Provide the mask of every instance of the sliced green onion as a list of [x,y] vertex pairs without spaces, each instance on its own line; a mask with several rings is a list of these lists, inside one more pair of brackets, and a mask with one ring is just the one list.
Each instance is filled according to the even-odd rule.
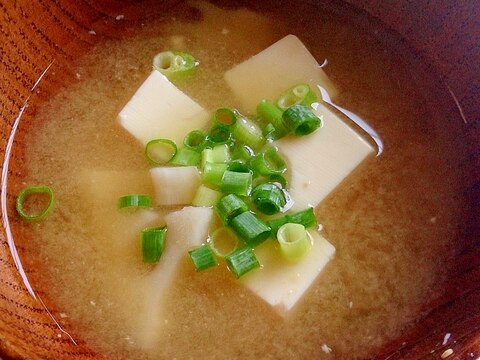
[[202,184],[201,184],[198,189],[192,202],[192,205],[196,206],[209,207],[214,206],[222,196],[222,193],[218,191],[211,189],[206,186]]
[[199,62],[190,54],[182,52],[170,51],[165,51],[156,55],[153,60],[153,68],[169,78],[174,79],[181,78],[190,75],[194,73]]
[[206,162],[203,168],[202,179],[203,183],[211,185],[216,187],[220,187],[222,180],[224,174],[228,167],[228,164],[218,163],[214,163]]
[[236,140],[253,148],[256,149],[260,148],[265,142],[265,138],[263,137],[261,128],[257,124],[250,120],[244,117],[238,117],[235,125],[232,131],[234,136]]
[[269,237],[271,232],[271,228],[265,223],[252,213],[248,211],[246,211],[235,217],[231,220],[231,227],[240,238],[246,242],[248,246],[254,247],[260,244],[264,241]]
[[152,205],[152,201],[150,196],[146,195],[136,194],[132,194],[134,195],[128,195],[120,197],[118,202],[118,206],[120,209],[124,208],[151,207]]
[[228,126],[232,126],[236,123],[237,119],[235,113],[232,109],[228,108],[220,108],[215,111],[213,116],[215,124],[216,123],[217,123]]
[[274,174],[281,174],[285,172],[287,168],[286,163],[278,153],[278,150],[274,147],[269,147],[269,148],[251,158],[250,165],[253,171],[257,174],[265,176],[270,176]]
[[197,271],[201,271],[217,265],[218,265],[215,255],[211,248],[207,245],[203,245],[195,249],[189,251],[189,255]]
[[252,175],[250,172],[246,173],[242,172],[237,172],[226,170],[223,175],[221,182],[221,192],[228,194],[234,194],[242,196],[249,196],[252,188]]
[[148,228],[143,230],[141,236],[141,240],[143,257],[143,261],[149,263],[153,263],[158,262],[163,252],[165,246],[165,242],[167,230],[166,226],[162,227],[156,228]]
[[198,152],[187,147],[185,147],[178,149],[177,152],[170,162],[172,165],[183,166],[195,166],[199,164],[201,160],[201,153]]
[[228,163],[231,157],[229,147],[226,143],[221,145],[218,145],[212,148],[207,148],[202,151],[202,165],[204,166],[206,162],[215,163]]
[[288,182],[286,178],[282,175],[273,173],[273,174],[268,175],[268,178],[269,182],[276,183],[277,183],[284,189],[288,187]]
[[269,133],[271,133],[273,139],[278,139],[288,134],[289,130],[284,123],[282,116],[282,111],[270,101],[263,99],[257,106],[257,111],[260,116],[273,127],[273,131],[269,129]]
[[222,144],[224,145],[218,145],[212,148],[212,154],[211,156],[212,162],[219,163],[227,163],[230,161],[231,157],[229,148],[227,144]]
[[313,112],[303,105],[298,104],[291,107],[284,111],[283,115],[283,119],[286,125],[295,135],[299,136],[303,136],[311,133],[321,126],[322,120],[313,113]]
[[185,137],[183,142],[185,147],[186,147],[192,150],[199,152],[203,150],[207,143],[206,139],[206,135],[203,131],[199,130],[194,130],[189,133]]
[[236,250],[239,244],[239,240],[235,233],[231,229],[227,227],[222,227],[217,229],[210,235],[209,244],[211,248],[216,255],[221,258],[225,257],[231,253]]
[[278,218],[267,221],[267,225],[271,228],[271,235],[276,238],[279,228],[286,224],[288,221],[287,217],[285,216]]
[[146,144],[145,151],[145,155],[148,160],[152,163],[156,165],[162,165],[168,162],[174,157],[177,152],[177,147],[174,141],[167,139],[153,139]]
[[248,210],[247,204],[235,194],[229,194],[220,199],[216,205],[215,208],[220,218],[225,225],[229,224],[232,218]]
[[219,123],[215,123],[208,132],[207,139],[210,143],[214,145],[227,144],[231,144],[232,140],[232,134],[230,129],[231,128],[227,126]]
[[237,279],[243,275],[256,268],[260,268],[260,264],[253,251],[250,247],[244,247],[239,249],[228,255],[225,259],[228,267]]
[[241,145],[237,147],[236,147],[234,151],[233,152],[232,158],[238,160],[249,161],[251,157],[255,155],[254,151],[249,146],[245,145]]
[[276,140],[275,129],[275,128],[272,123],[268,123],[262,130],[262,134],[267,140],[272,141]]
[[303,225],[306,228],[314,227],[318,226],[318,222],[313,208],[309,206],[309,208],[291,215],[286,215],[286,217],[289,223],[294,223]]
[[272,229],[272,235],[275,237],[280,227],[287,223],[291,223],[300,224],[307,228],[316,227],[318,226],[318,222],[315,215],[314,210],[311,206],[309,208],[293,214],[285,215],[285,216],[267,221],[268,226]]
[[310,107],[313,102],[317,101],[317,95],[311,89],[309,85],[305,84],[300,84],[288,90],[281,94],[277,101],[277,105],[280,110],[285,110],[292,106],[300,104],[305,106]]
[[[53,209],[54,205],[54,195],[53,191],[50,187],[46,186],[32,186],[24,189],[20,192],[16,200],[16,209],[19,215],[24,219],[30,221],[39,221],[44,219],[50,214]],[[46,195],[48,199],[45,205],[39,212],[30,213],[25,210],[24,205],[26,199],[35,194]]]
[[277,186],[273,184],[269,183],[265,183],[257,186],[253,189],[252,193],[252,197],[255,204],[258,210],[263,213],[267,215],[272,215],[278,213],[285,206],[286,202],[285,196],[282,190]]
[[252,171],[248,165],[244,162],[241,160],[232,160],[228,165],[228,166],[227,170],[236,172],[251,173]]
[[303,225],[291,223],[287,223],[279,228],[277,235],[277,238],[280,245],[280,249],[282,254],[287,260],[292,261],[296,261],[307,255],[310,251],[312,246],[312,240],[310,236]]

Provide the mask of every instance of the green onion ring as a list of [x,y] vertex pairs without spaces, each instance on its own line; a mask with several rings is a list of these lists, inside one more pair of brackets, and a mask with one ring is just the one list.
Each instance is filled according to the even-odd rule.
[[145,155],[148,160],[153,164],[158,165],[162,165],[168,163],[176,154],[178,149],[174,141],[167,139],[153,139],[148,142],[145,147]]
[[[16,200],[16,209],[19,215],[24,219],[28,221],[39,221],[44,219],[50,214],[53,209],[54,205],[54,195],[53,191],[50,187],[41,185],[43,186],[34,186],[28,187],[22,190],[19,194]],[[48,197],[48,202],[42,211],[38,213],[27,213],[24,208],[23,205],[26,199],[33,194],[46,194]]]
[[152,202],[150,196],[146,195],[132,194],[134,195],[128,195],[120,197],[118,202],[118,206],[120,209],[127,208],[147,207],[147,208],[152,206]]

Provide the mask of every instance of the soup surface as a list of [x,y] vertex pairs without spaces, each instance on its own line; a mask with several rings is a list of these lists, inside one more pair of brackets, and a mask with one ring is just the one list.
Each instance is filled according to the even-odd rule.
[[[461,152],[450,140],[461,125],[461,119],[451,119],[449,128],[443,126],[447,95],[427,73],[421,64],[394,36],[371,25],[368,19],[354,17],[347,7],[318,8],[311,6],[286,3],[272,9],[223,8],[201,2],[178,5],[160,19],[132,24],[128,35],[120,40],[105,39],[86,56],[75,63],[75,79],[37,111],[27,146],[25,184],[47,184],[54,189],[57,201],[55,210],[46,221],[21,225],[34,236],[16,238],[27,250],[23,259],[27,267],[39,269],[30,276],[35,287],[56,311],[55,315],[75,339],[85,341],[101,353],[131,359],[221,359],[244,358],[295,359],[365,357],[375,353],[388,341],[400,335],[407,325],[421,314],[424,304],[441,294],[441,284],[455,250],[454,241],[460,220],[455,209],[461,208],[461,177],[454,169]],[[108,201],[101,205],[90,198],[91,190],[108,193],[109,182],[88,183],[86,174],[99,173],[123,174],[124,187],[153,193],[141,145],[118,125],[115,117],[150,72],[152,59],[156,53],[168,49],[189,51],[201,61],[196,77],[175,84],[209,111],[221,106],[235,106],[235,101],[223,79],[225,71],[290,33],[297,35],[321,64],[327,58],[329,63],[324,69],[340,91],[336,102],[362,116],[379,132],[386,145],[382,156],[369,158],[316,208],[323,234],[337,249],[336,255],[288,317],[283,319],[269,306],[235,280],[223,265],[197,274],[185,256],[165,300],[168,310],[159,321],[163,324],[152,349],[141,349],[137,323],[146,317],[142,300],[151,289],[145,280],[152,267],[141,262],[136,228],[132,230],[124,215]],[[145,179],[139,180],[130,173],[145,172]]]

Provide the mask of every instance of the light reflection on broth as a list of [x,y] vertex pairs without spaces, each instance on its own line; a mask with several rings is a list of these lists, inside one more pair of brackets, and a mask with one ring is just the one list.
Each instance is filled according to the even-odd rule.
[[[429,91],[435,90],[435,82],[428,83],[414,57],[387,49],[387,39],[380,39],[365,30],[360,20],[345,22],[344,16],[324,8],[307,12],[285,8],[274,10],[276,19],[246,10],[220,9],[204,3],[197,3],[203,15],[201,21],[185,22],[186,5],[179,6],[166,21],[139,26],[131,37],[118,41],[110,40],[97,47],[77,65],[77,82],[63,90],[37,113],[38,125],[30,135],[27,153],[29,174],[24,182],[52,184],[58,200],[55,211],[48,220],[31,226],[38,235],[23,245],[36,249],[34,258],[25,259],[27,266],[37,266],[41,270],[32,274],[35,286],[47,295],[65,317],[60,319],[75,336],[85,340],[104,353],[121,354],[126,358],[304,358],[367,356],[400,333],[420,312],[424,303],[441,294],[440,284],[454,250],[453,244],[459,220],[455,210],[460,208],[461,180],[454,167],[461,151],[448,140],[462,122],[454,120],[448,129],[436,125],[446,108],[438,95],[430,99]],[[354,111],[369,121],[385,141],[383,156],[369,158],[333,193],[317,209],[324,236],[337,248],[336,256],[286,320],[235,281],[223,266],[197,274],[185,257],[165,300],[169,311],[159,319],[162,328],[153,350],[144,352],[138,349],[140,322],[147,316],[141,302],[150,291],[146,278],[152,267],[141,262],[139,244],[129,218],[116,210],[115,201],[124,192],[152,193],[147,164],[137,142],[116,124],[116,115],[149,73],[153,56],[164,49],[187,50],[200,59],[200,68],[194,80],[178,82],[178,86],[207,109],[236,105],[221,76],[233,65],[260,51],[288,33],[297,34],[321,64],[325,57],[329,63],[324,69],[341,91],[336,103]],[[118,171],[123,175],[117,191],[110,187],[111,179]],[[93,208],[89,195],[102,195],[102,206]],[[95,171],[97,183],[88,183],[87,171]]]

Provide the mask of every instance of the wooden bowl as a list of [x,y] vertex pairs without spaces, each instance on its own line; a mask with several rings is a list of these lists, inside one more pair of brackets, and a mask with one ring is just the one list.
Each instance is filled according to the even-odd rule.
[[[432,69],[438,72],[454,97],[466,122],[463,137],[457,140],[469,145],[471,151],[461,166],[468,180],[464,195],[469,200],[470,216],[465,218],[465,229],[458,240],[463,250],[457,257],[455,270],[445,284],[446,295],[426,305],[425,316],[406,330],[402,337],[386,345],[377,358],[393,359],[440,358],[453,351],[450,359],[477,359],[480,355],[480,237],[479,229],[480,161],[480,48],[480,3],[443,0],[432,2],[427,0],[407,1],[396,0],[385,2],[365,0],[349,0],[359,14],[368,13],[402,35]],[[6,149],[13,145],[11,162],[22,163],[22,131],[12,142],[11,133],[17,129],[19,114],[23,116],[22,122],[30,124],[32,113],[29,109],[48,98],[63,82],[62,74],[71,72],[69,65],[74,59],[88,51],[100,38],[88,33],[93,27],[97,34],[109,37],[120,37],[123,33],[115,24],[117,14],[123,14],[132,22],[156,16],[179,0],[165,0],[161,3],[150,0],[132,1],[92,0],[32,1],[24,0],[12,1],[0,0],[1,17],[0,26],[0,51],[1,149],[0,156],[5,160]],[[1,358],[50,359],[101,359],[82,341],[76,346],[65,336],[59,337],[59,330],[41,303],[33,298],[24,284],[17,262],[9,246],[9,229],[2,211],[4,221],[0,237],[0,352]],[[2,192],[5,185],[14,184],[21,176],[22,169],[18,167],[2,173]],[[446,332],[455,334],[455,342],[443,346],[441,340]],[[7,192],[5,206],[9,212],[14,211],[14,198]],[[38,88],[37,81],[53,62],[55,72],[48,73]],[[8,174],[8,184],[3,184],[4,176]],[[251,1],[242,1],[241,5],[248,5]]]

